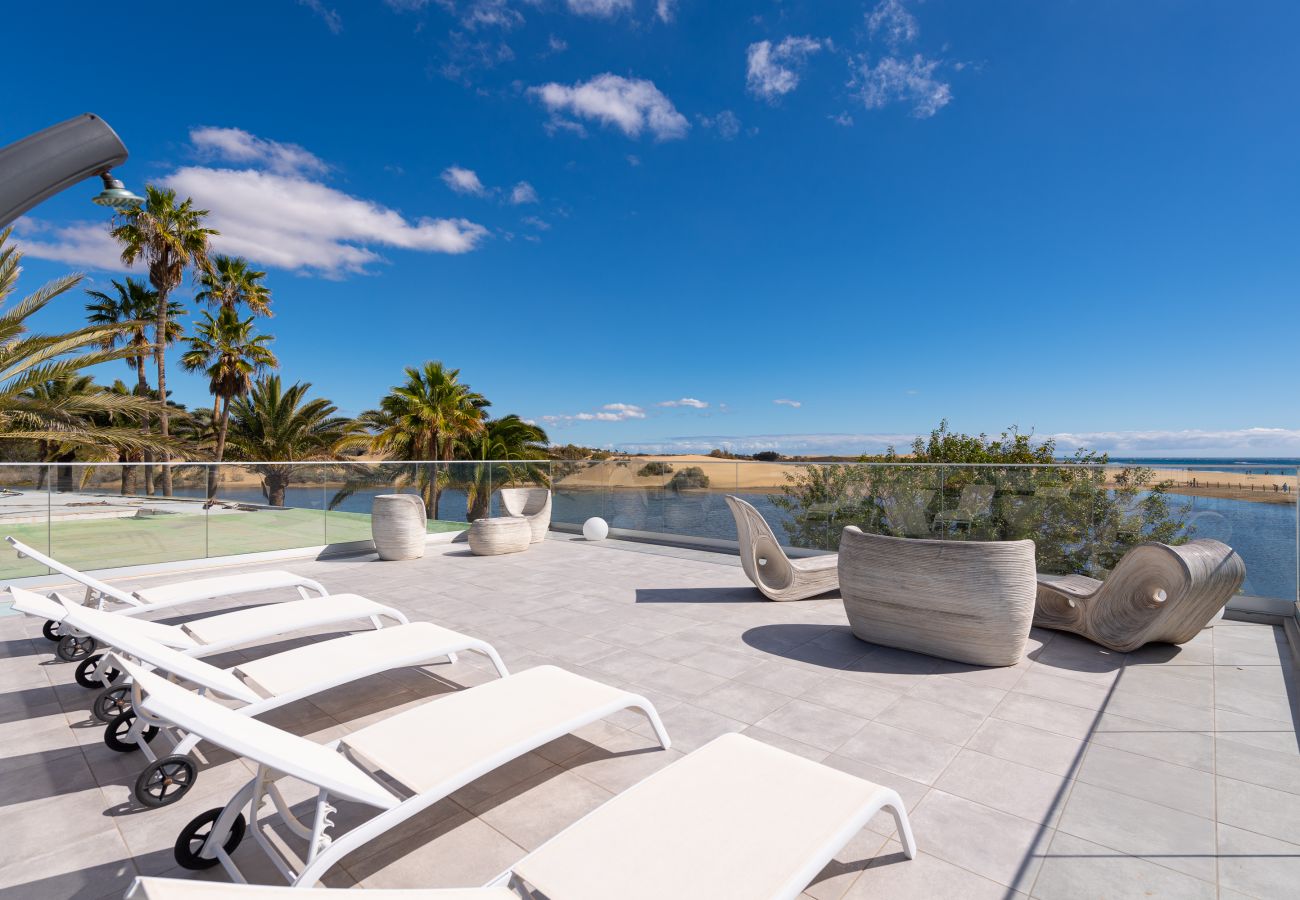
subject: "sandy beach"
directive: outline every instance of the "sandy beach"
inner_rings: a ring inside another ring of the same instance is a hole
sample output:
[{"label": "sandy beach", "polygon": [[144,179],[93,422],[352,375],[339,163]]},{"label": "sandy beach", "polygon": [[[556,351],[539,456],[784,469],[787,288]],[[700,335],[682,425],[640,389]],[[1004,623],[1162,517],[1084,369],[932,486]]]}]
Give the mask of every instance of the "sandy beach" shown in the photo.
[{"label": "sandy beach", "polygon": [[[673,474],[643,476],[638,474],[648,463],[657,462],[672,466],[674,473],[696,465],[710,478],[709,491],[778,492],[788,483],[787,476],[798,471],[799,463],[776,463],[745,460],[721,460],[704,455],[619,457],[597,462],[578,463],[583,467],[579,471],[558,479],[559,486],[574,488],[646,489],[666,485]],[[1298,486],[1295,474],[1283,476],[1223,470],[1156,469],[1156,480],[1169,483],[1169,490],[1173,493],[1279,503],[1294,503]]]}]

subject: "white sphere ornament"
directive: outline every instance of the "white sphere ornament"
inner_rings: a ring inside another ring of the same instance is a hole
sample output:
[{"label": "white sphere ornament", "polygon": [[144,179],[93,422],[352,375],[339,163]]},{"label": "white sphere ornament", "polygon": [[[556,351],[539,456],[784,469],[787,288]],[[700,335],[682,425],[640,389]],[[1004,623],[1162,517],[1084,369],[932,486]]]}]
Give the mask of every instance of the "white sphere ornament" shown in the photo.
[{"label": "white sphere ornament", "polygon": [[608,536],[609,530],[609,526],[601,517],[592,517],[585,521],[582,529],[584,538],[588,541],[602,541]]}]

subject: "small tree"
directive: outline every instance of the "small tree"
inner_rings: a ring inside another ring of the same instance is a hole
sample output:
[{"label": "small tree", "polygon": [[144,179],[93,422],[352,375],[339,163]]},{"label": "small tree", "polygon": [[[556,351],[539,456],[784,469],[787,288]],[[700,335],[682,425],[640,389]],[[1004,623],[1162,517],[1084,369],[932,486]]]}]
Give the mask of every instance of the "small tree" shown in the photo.
[{"label": "small tree", "polygon": [[1107,455],[1081,450],[1065,463],[1056,458],[1053,440],[1037,441],[1013,427],[995,439],[951,432],[945,419],[928,437],[914,440],[909,458],[900,457],[891,447],[884,456],[885,465],[832,465],[800,467],[786,476],[787,483],[772,502],[789,515],[783,526],[795,545],[836,550],[842,526],[852,524],[872,533],[886,533],[888,499],[906,495],[934,510],[958,507],[965,487],[976,484],[995,486],[993,504],[985,516],[955,536],[991,540],[1034,539],[1039,571],[1057,574],[1096,573],[1110,570],[1124,553],[1143,540],[1177,544],[1190,538],[1183,513],[1172,511],[1167,494],[1168,482],[1157,482],[1153,468],[1133,466],[1107,470]]},{"label": "small tree", "polygon": [[637,477],[659,477],[673,473],[673,467],[669,463],[662,461],[651,461],[642,466],[637,473]]},{"label": "small tree", "polygon": [[668,485],[670,489],[676,490],[709,488],[710,480],[701,467],[693,466],[679,471],[674,474]]}]

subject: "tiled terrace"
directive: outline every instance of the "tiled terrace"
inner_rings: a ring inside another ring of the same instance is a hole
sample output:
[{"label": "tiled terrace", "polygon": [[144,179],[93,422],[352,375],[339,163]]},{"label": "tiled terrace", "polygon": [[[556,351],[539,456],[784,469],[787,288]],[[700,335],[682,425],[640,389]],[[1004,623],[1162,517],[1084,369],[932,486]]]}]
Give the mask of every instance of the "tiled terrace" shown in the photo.
[{"label": "tiled terrace", "polygon": [[[400,887],[473,885],[485,881],[564,826],[634,781],[722,732],[740,731],[897,789],[910,809],[921,854],[908,863],[883,816],[856,837],[806,892],[814,898],[1013,897],[1295,897],[1300,878],[1300,754],[1296,736],[1298,681],[1280,628],[1225,622],[1184,647],[1153,646],[1123,657],[1065,635],[1035,631],[1029,656],[1014,668],[981,670],[861,643],[850,635],[838,599],[779,604],[758,599],[732,557],[609,542],[598,546],[554,538],[522,555],[475,559],[459,544],[432,547],[423,561],[379,564],[372,556],[279,563],[342,590],[388,601],[411,614],[492,640],[513,670],[550,662],[645,694],[657,703],[675,746],[660,752],[640,717],[626,712],[553,744],[463,789],[390,838],[350,857],[329,883]],[[224,800],[250,772],[244,762],[216,752],[192,793],[175,807],[142,811],[130,798],[130,785],[143,761],[108,751],[86,710],[90,694],[72,683],[72,666],[56,662],[33,621],[0,617],[0,893],[7,897],[118,896],[136,873],[177,875],[170,848],[183,823]],[[490,678],[479,659],[466,653],[456,665],[396,673],[283,709],[269,720],[324,740],[427,696]],[[259,852],[247,838],[235,856],[255,880],[275,880]]]}]

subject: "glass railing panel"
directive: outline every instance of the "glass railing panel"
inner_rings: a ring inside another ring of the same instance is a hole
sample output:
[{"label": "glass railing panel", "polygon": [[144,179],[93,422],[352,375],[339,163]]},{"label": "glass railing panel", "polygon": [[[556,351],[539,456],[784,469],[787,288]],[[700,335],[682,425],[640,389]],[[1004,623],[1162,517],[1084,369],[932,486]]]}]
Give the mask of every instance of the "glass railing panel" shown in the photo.
[{"label": "glass railing panel", "polygon": [[327,543],[332,544],[371,540],[371,514],[374,498],[379,495],[403,493],[419,496],[425,505],[427,529],[430,533],[447,529],[447,524],[430,518],[433,502],[431,477],[435,471],[434,465],[413,463],[371,463],[347,462],[322,467],[327,511],[326,524]]},{"label": "glass railing panel", "polygon": [[614,460],[550,460],[548,467],[552,491],[552,521],[558,524],[580,527],[589,518],[598,517],[609,521],[609,480],[616,465]]},{"label": "glass railing panel", "polygon": [[[207,514],[203,497],[206,469],[198,465],[173,466],[173,495],[146,497],[122,493],[122,465],[58,464],[51,466],[49,482],[50,514],[50,555],[74,567],[92,569],[184,560],[205,557],[207,550]],[[191,484],[199,487],[193,494],[185,489]]]},{"label": "glass railing panel", "polygon": [[321,466],[313,464],[274,463],[220,464],[216,477],[216,494],[209,508],[208,556],[222,556],[319,546],[326,543],[325,499]]},{"label": "glass railing panel", "polygon": [[1211,538],[1230,545],[1240,555],[1246,566],[1246,578],[1241,591],[1243,595],[1293,601],[1297,600],[1297,539],[1296,470],[1284,466],[1248,465],[1156,470],[1164,488],[1163,498],[1171,519],[1181,524],[1180,539]]},{"label": "glass railing panel", "polygon": [[[0,466],[0,536],[11,536],[41,552],[48,552],[49,530],[50,494],[48,490],[49,467],[44,465]],[[46,568],[25,559],[19,559],[14,551],[6,544],[0,544],[0,578],[15,578],[47,574]]]}]

